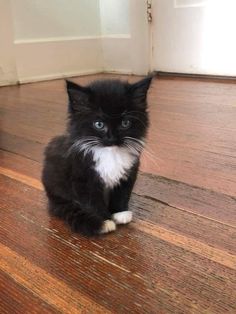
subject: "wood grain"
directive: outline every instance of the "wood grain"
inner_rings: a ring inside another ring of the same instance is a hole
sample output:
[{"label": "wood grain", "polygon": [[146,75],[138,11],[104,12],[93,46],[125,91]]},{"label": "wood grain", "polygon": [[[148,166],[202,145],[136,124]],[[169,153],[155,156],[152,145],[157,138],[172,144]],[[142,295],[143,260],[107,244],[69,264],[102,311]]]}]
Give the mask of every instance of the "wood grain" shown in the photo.
[{"label": "wood grain", "polygon": [[[223,224],[235,227],[236,225],[236,197],[223,194],[206,189],[200,188],[196,186],[190,185],[163,177],[150,175],[144,175],[140,172],[139,179],[135,187],[135,192],[148,198],[161,201],[173,207],[176,207],[181,210],[193,213],[199,216],[213,220]],[[155,184],[156,189],[151,188]]]},{"label": "wood grain", "polygon": [[0,167],[0,173],[6,176],[19,181],[28,185],[40,189],[38,190],[43,190],[43,186],[41,182],[38,180],[32,178],[23,174],[11,170],[6,168]]},{"label": "wood grain", "polygon": [[[1,244],[0,248],[2,256],[1,260],[0,269],[12,278],[19,284],[39,297],[48,304],[56,307],[59,311],[73,313],[91,312],[102,313],[108,313],[110,312],[94,303],[89,299],[88,299],[76,291],[71,289],[60,281],[51,276],[46,272],[28,261],[24,258],[7,247]],[[58,290],[54,290],[56,286]]]},{"label": "wood grain", "polygon": [[[178,299],[180,303],[179,314],[182,307],[188,307],[197,313],[202,311],[210,306],[220,313],[227,304],[236,309],[235,298],[235,257],[223,249],[218,249],[214,242],[209,245],[186,234],[182,236],[173,231],[172,227],[158,227],[155,217],[151,223],[144,217],[136,215],[135,221],[128,227],[119,228],[118,233],[91,240],[71,234],[67,227],[58,220],[48,217],[45,204],[45,198],[43,192],[6,177],[2,175],[1,194],[6,196],[2,202],[5,207],[11,193],[11,198],[1,216],[2,225],[0,231],[0,236],[3,244],[44,270],[73,289],[78,289],[82,294],[86,294],[101,305],[111,310],[118,309],[121,302],[125,313],[131,309],[131,304],[135,313],[142,312],[155,313],[156,309],[173,312],[178,309]],[[140,212],[140,206],[145,200],[141,196],[131,205],[135,213]],[[217,296],[218,301],[209,302],[211,293]],[[195,279],[194,286],[190,289],[191,281],[186,280],[188,276]],[[158,203],[154,211],[162,211],[163,205]],[[197,300],[197,305],[191,302],[192,298]],[[178,287],[177,295],[172,293]],[[14,224],[14,232],[9,228]],[[222,296],[222,286],[226,290]],[[161,305],[164,297],[165,304]],[[199,228],[193,225],[192,229]],[[14,234],[21,235],[16,238]],[[217,230],[214,237],[218,235]],[[177,224],[181,225],[181,220]],[[186,292],[185,284],[188,288]]]},{"label": "wood grain", "polygon": [[[154,80],[149,95],[151,126],[147,148],[142,157],[141,171],[131,199],[130,206],[134,213],[134,221],[127,226],[120,226],[116,232],[108,235],[90,239],[72,233],[63,222],[48,215],[46,197],[40,180],[44,147],[50,137],[62,132],[65,126],[66,114],[64,83],[60,80],[0,88],[0,101],[2,124],[0,161],[0,313],[182,313],[236,313],[236,147],[236,119],[236,91],[234,83],[182,79],[163,78]],[[83,84],[104,75],[77,78],[73,79]],[[133,81],[138,77],[121,77]]]},{"label": "wood grain", "polygon": [[19,284],[10,276],[8,276],[6,272],[0,271],[0,283],[1,299],[1,303],[0,310],[1,308],[1,313],[5,314],[14,313],[28,313],[26,314],[36,313],[40,314],[41,313],[58,313],[58,311],[53,307],[39,298],[31,291]]}]

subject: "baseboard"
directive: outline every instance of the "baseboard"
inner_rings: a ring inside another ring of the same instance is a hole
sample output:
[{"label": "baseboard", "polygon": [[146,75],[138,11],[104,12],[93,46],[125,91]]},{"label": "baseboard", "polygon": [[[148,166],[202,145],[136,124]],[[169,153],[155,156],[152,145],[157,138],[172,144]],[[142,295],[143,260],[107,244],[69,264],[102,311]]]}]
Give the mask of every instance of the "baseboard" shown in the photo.
[{"label": "baseboard", "polygon": [[168,78],[184,78],[195,79],[213,81],[227,81],[236,82],[236,76],[227,76],[219,75],[201,74],[182,73],[176,72],[172,72],[158,71],[154,71],[155,76],[159,77]]},{"label": "baseboard", "polygon": [[[73,77],[106,73],[104,74],[131,75],[138,75],[127,69],[105,69],[102,68],[98,69],[92,69],[84,71],[78,71],[61,73],[57,73],[48,75],[34,76],[22,78],[18,81],[0,82],[0,87],[13,85],[30,83],[44,81]],[[173,79],[178,78],[183,78],[198,80],[225,82],[236,82],[236,77],[210,75],[194,74],[180,73],[172,72],[154,71],[153,74],[157,77]]]},{"label": "baseboard", "polygon": [[20,83],[26,83],[77,76],[102,73],[132,74],[132,61],[130,57],[130,40],[131,38],[129,34],[111,34],[113,35],[99,36],[75,37],[44,38],[21,40],[15,42],[18,76]]},{"label": "baseboard", "polygon": [[20,79],[19,82],[21,84],[31,83],[35,82],[52,80],[73,77],[89,75],[104,73],[102,68],[100,69],[94,69],[83,71],[68,72],[62,73],[58,73],[47,75],[37,76],[33,76],[25,78]]},{"label": "baseboard", "polygon": [[23,42],[15,44],[18,79],[20,83],[33,82],[43,80],[47,80],[78,75],[84,75],[93,73],[97,73],[103,70],[102,49],[102,44],[100,38],[89,38],[76,40],[49,41],[43,42],[40,41],[36,42]]},{"label": "baseboard", "polygon": [[20,84],[57,79],[101,73],[122,74],[126,75],[137,74],[141,75],[143,71],[136,71],[136,65],[133,65],[132,44],[132,39],[130,34],[110,34],[112,35],[96,36],[68,37],[37,38],[35,39],[21,39],[15,41],[15,51],[17,67],[18,81]]},{"label": "baseboard", "polygon": [[64,79],[74,77],[84,76],[88,75],[103,74],[123,75],[133,75],[142,76],[144,75],[140,75],[133,73],[132,72],[132,71],[124,69],[109,69],[105,70],[101,69],[97,69],[85,71],[67,72],[68,73],[59,74],[55,74],[39,76],[34,76],[22,79],[19,82],[8,84],[7,85],[25,84],[30,83],[53,80],[60,79]]},{"label": "baseboard", "polygon": [[4,81],[0,82],[0,87],[7,86],[16,85],[20,83],[16,80],[14,81]]},{"label": "baseboard", "polygon": [[101,73],[112,74],[127,75],[132,75],[135,73],[131,73],[133,72],[129,69],[107,69],[105,70]]},{"label": "baseboard", "polygon": [[46,43],[62,42],[71,41],[91,40],[104,39],[129,39],[131,38],[130,34],[106,34],[108,35],[88,36],[66,36],[48,37],[36,38],[22,39],[18,39],[14,41],[14,44],[18,45],[27,44]]}]

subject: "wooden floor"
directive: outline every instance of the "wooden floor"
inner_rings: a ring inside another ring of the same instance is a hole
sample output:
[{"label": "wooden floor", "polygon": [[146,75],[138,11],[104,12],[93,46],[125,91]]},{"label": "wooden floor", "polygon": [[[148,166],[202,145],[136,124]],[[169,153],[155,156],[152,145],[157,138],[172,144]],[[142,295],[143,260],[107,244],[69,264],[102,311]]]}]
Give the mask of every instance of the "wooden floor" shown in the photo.
[{"label": "wooden floor", "polygon": [[[175,78],[160,78],[153,81],[149,94],[151,121],[148,146],[143,156],[141,170],[130,206],[134,212],[134,221],[128,226],[121,227],[114,233],[94,239],[88,239],[71,233],[61,221],[48,217],[46,200],[40,180],[43,149],[49,138],[64,131],[66,111],[66,97],[63,80],[0,88],[1,128],[1,156],[0,167],[1,179],[0,190],[0,313],[153,313],[157,314],[168,313],[236,313],[236,99],[236,82],[220,82]],[[82,83],[105,75],[80,77],[73,80]],[[138,78],[129,77],[131,81]]]}]

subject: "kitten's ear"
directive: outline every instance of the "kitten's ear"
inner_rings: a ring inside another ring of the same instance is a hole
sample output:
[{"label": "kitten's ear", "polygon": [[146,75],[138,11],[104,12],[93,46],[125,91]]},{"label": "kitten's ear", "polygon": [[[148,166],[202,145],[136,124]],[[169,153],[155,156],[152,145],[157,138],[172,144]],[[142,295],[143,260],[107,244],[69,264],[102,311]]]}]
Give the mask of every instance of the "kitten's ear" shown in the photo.
[{"label": "kitten's ear", "polygon": [[131,93],[132,98],[136,106],[140,108],[141,109],[145,109],[147,105],[146,101],[148,89],[149,89],[153,76],[149,76],[135,83],[130,85],[129,89],[129,93]]},{"label": "kitten's ear", "polygon": [[66,80],[66,86],[69,99],[69,112],[72,112],[84,110],[88,109],[89,99],[89,88],[81,86],[73,82]]}]

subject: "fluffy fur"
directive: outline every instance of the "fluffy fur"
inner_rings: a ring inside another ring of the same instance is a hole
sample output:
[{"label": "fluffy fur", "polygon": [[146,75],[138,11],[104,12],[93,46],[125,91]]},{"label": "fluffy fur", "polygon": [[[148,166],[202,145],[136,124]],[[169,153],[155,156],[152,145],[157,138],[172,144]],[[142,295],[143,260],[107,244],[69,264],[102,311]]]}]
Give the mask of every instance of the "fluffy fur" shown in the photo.
[{"label": "fluffy fur", "polygon": [[128,204],[133,186],[137,175],[140,154],[143,148],[148,125],[148,120],[146,96],[151,80],[151,76],[133,84],[116,80],[106,80],[96,81],[87,86],[83,86],[67,81],[67,88],[69,103],[68,127],[66,134],[53,138],[46,148],[42,180],[48,197],[50,213],[61,218],[67,222],[73,230],[89,236],[114,231],[117,224],[129,223],[132,219],[132,214],[128,209]]},{"label": "fluffy fur", "polygon": [[93,153],[93,159],[95,163],[94,167],[96,171],[100,176],[104,183],[107,188],[112,188],[117,185],[118,185],[121,179],[127,179],[128,172],[135,163],[137,159],[137,156],[131,153],[126,147],[111,146],[109,147],[94,148]]}]

